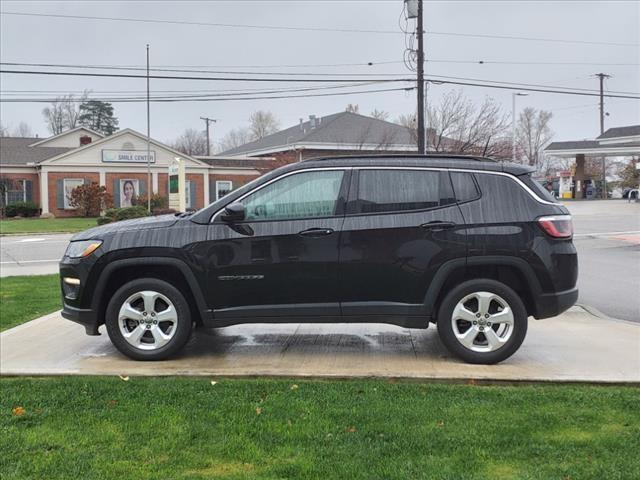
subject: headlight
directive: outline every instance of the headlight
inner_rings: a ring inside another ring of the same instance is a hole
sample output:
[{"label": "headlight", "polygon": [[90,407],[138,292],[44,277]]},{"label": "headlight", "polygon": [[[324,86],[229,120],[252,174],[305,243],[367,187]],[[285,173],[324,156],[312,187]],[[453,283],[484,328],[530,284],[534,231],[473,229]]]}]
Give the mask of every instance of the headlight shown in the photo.
[{"label": "headlight", "polygon": [[64,255],[73,258],[77,258],[86,257],[90,255],[102,244],[102,240],[88,240],[84,241],[78,241],[70,242]]}]

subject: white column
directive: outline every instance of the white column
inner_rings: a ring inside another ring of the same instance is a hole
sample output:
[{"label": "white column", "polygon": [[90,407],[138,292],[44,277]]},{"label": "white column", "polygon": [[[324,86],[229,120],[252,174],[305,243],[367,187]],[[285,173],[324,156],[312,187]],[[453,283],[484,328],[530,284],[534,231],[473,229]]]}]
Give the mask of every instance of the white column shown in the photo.
[{"label": "white column", "polygon": [[158,183],[158,173],[159,172],[155,171],[153,172],[152,173],[152,192],[153,194],[157,194],[159,192]]},{"label": "white column", "polygon": [[204,207],[206,207],[210,202],[210,193],[209,176],[208,172],[203,174],[204,196]]},{"label": "white column", "polygon": [[48,172],[42,169],[40,173],[40,201],[42,213],[45,214],[49,213],[48,182]]},{"label": "white column", "polygon": [[102,186],[106,186],[106,174],[105,170],[101,169],[100,171],[99,169],[99,185]]}]

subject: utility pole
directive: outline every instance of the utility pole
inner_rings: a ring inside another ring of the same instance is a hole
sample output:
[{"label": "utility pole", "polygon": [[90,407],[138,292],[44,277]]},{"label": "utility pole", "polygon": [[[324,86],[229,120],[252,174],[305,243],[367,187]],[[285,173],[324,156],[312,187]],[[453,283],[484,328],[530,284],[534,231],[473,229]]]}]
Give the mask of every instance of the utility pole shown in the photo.
[{"label": "utility pole", "polygon": [[[605,115],[604,108],[604,78],[611,78],[609,74],[599,73],[595,75],[599,78],[600,96],[600,134],[602,135],[604,132],[604,119]],[[602,156],[602,198],[605,199],[607,198],[606,173],[606,156]]]},{"label": "utility pole", "polygon": [[217,120],[206,117],[200,117],[200,119],[205,121],[206,125],[207,148],[207,156],[210,156],[210,131],[209,126],[210,122],[215,122],[216,124]]},{"label": "utility pole", "polygon": [[417,38],[418,42],[417,59],[417,135],[418,151],[421,155],[426,153],[425,142],[425,120],[424,97],[424,89],[425,85],[424,78],[424,55],[423,32],[423,0],[418,0],[417,23]]}]

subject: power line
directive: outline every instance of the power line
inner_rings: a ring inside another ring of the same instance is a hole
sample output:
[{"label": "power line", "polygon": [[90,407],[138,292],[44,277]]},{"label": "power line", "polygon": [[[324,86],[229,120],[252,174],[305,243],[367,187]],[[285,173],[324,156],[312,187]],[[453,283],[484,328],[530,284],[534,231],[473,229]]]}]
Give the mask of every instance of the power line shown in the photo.
[{"label": "power line", "polygon": [[[303,27],[276,25],[266,25],[200,22],[177,20],[146,19],[142,18],[89,16],[17,12],[0,12],[0,15],[5,15],[83,20],[91,20],[114,21],[147,23],[156,24],[166,24],[216,27],[292,31],[328,32],[374,34],[391,34],[396,35],[404,33],[395,30],[362,29],[350,28],[315,27]],[[563,39],[539,37],[529,37],[509,35],[478,34],[458,32],[424,31],[427,35],[433,35],[510,40],[535,41],[595,45],[600,45],[630,47],[636,47],[640,45],[636,43],[609,42]]]},{"label": "power line", "polygon": [[427,63],[440,63],[463,64],[490,65],[490,64],[509,65],[543,65],[566,66],[619,66],[632,67],[639,66],[640,63],[609,63],[587,62],[573,62],[557,61],[553,62],[547,61],[517,61],[507,60],[503,61],[497,60],[432,60],[427,59]]},{"label": "power line", "polygon": [[[401,78],[385,78],[373,79],[369,78],[349,79],[345,78],[333,79],[327,79],[277,78],[258,78],[236,77],[208,77],[174,76],[149,75],[149,78],[163,80],[193,80],[216,81],[237,81],[260,82],[316,82],[320,83],[353,82],[364,82],[368,81],[383,82],[413,81],[413,79]],[[147,75],[123,74],[97,73],[73,72],[47,71],[0,70],[0,73],[11,74],[44,75],[76,76],[95,77],[126,78],[147,78]]]},{"label": "power line", "polygon": [[[213,98],[209,97],[193,98],[154,98],[150,99],[151,102],[158,103],[192,102],[213,101],[234,101],[251,100],[274,99],[282,99],[301,98],[350,95],[387,92],[404,91],[411,91],[417,87],[408,87],[383,89],[367,90],[347,92],[321,93],[315,93],[300,95],[255,96],[249,97],[243,97],[223,98],[217,97]],[[0,98],[0,103],[50,103],[55,99],[4,99]],[[147,98],[139,97],[141,98],[123,99],[119,98],[113,99],[101,99],[111,103],[128,103],[145,102]]]},{"label": "power line", "polygon": [[[401,78],[402,73],[395,74],[379,74],[391,77],[398,77],[394,79],[387,78],[369,79],[338,79],[334,80],[316,79],[275,79],[253,78],[230,78],[226,77],[220,78],[198,77],[153,76],[149,78],[164,79],[214,80],[257,81],[275,81],[298,82],[323,81],[334,82],[365,82],[369,81],[374,83],[404,81],[415,81],[410,78]],[[431,74],[430,76],[438,78],[469,81],[473,82],[494,83],[509,85],[556,89],[568,89],[572,91],[597,92],[597,90],[577,87],[568,87],[497,80],[465,77],[449,76]],[[0,62],[0,65],[36,66],[81,69],[119,70],[120,68],[104,66],[86,65],[56,64],[14,63]],[[56,75],[101,76],[108,76],[128,78],[141,78],[137,75],[127,74],[94,74],[70,72],[61,72],[39,71],[37,73]],[[276,75],[276,73],[254,72],[232,72],[212,71],[207,73],[222,74]],[[327,75],[331,74],[297,73],[291,74],[277,73],[278,75],[310,76]],[[636,95],[640,95],[639,92],[615,91],[609,93]],[[18,71],[0,70],[0,73],[36,73],[31,71]],[[183,73],[200,73],[190,71],[174,70]],[[336,74],[352,76],[358,75],[356,72],[347,74]]]}]

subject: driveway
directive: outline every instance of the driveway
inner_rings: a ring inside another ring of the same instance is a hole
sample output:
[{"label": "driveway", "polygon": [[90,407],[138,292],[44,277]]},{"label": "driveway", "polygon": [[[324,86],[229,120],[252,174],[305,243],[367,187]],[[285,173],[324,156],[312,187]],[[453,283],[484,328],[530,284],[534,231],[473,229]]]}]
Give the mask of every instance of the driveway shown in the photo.
[{"label": "driveway", "polygon": [[596,318],[577,306],[559,317],[540,321],[531,320],[527,337],[521,349],[507,361],[493,366],[469,365],[451,357],[440,342],[435,327],[424,330],[407,329],[383,324],[335,325],[312,324],[246,325],[196,332],[182,355],[173,360],[157,362],[134,362],[117,352],[105,334],[99,337],[86,337],[83,327],[62,319],[58,313],[43,317],[0,334],[0,375],[166,375],[249,376],[257,375],[313,377],[391,377],[395,378],[524,381],[640,382],[640,324]]}]

